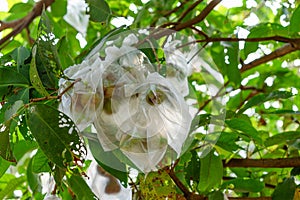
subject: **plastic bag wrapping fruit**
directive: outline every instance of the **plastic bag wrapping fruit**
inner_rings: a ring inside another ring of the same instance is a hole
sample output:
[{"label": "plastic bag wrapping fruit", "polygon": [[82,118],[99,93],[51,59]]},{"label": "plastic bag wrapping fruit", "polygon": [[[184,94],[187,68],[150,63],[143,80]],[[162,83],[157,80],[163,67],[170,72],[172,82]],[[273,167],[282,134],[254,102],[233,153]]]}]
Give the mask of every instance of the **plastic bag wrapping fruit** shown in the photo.
[{"label": "plastic bag wrapping fruit", "polygon": [[[132,80],[116,89],[110,100],[112,112],[107,114],[104,109],[95,122],[95,127],[97,131],[99,140],[105,150],[110,151],[118,148],[141,170],[145,172],[156,169],[161,160],[165,157],[167,150],[174,151],[175,158],[180,155],[182,146],[189,132],[191,120],[188,107],[183,98],[172,86],[166,79],[157,73],[152,73],[147,76],[143,82],[139,83]],[[115,92],[119,90],[123,90],[122,97],[119,92]]]},{"label": "plastic bag wrapping fruit", "polygon": [[[182,41],[174,39],[176,40],[168,40],[163,48],[165,56],[166,62],[166,77],[172,84],[185,98],[189,93],[189,89],[187,77],[191,75],[193,71],[197,71],[197,69],[202,62],[197,55],[199,52],[198,48],[194,44],[189,45],[185,51],[182,50],[182,48],[179,48],[182,43]],[[190,42],[196,40],[192,38],[186,39]],[[171,35],[168,39],[172,39]]]},{"label": "plastic bag wrapping fruit", "polygon": [[[65,70],[65,75],[70,79],[60,79],[60,92],[64,91],[74,80],[79,78],[82,80],[76,83],[72,88],[62,95],[62,101],[59,108],[65,113],[70,116],[81,132],[92,123],[97,133],[97,136],[103,150],[107,152],[111,151],[120,150],[126,157],[125,162],[129,159],[130,163],[126,163],[132,165],[145,173],[155,170],[170,163],[181,155],[182,147],[188,135],[192,119],[189,108],[184,99],[188,92],[187,82],[188,70],[189,67],[181,54],[181,58],[177,58],[176,62],[172,63],[170,59],[175,58],[177,54],[165,54],[168,56],[167,61],[166,73],[160,74],[160,70],[149,62],[149,58],[140,50],[133,46],[138,42],[138,38],[133,34],[128,34],[123,40],[121,44],[115,44],[118,39],[107,41],[95,55],[87,57],[81,64],[73,66]],[[175,74],[173,79],[171,78],[173,71]],[[100,54],[104,59],[100,60]]]},{"label": "plastic bag wrapping fruit", "polygon": [[60,94],[76,79],[80,78],[80,80],[72,87],[68,90],[62,96],[61,102],[59,107],[61,111],[68,115],[75,123],[81,132],[87,127],[94,122],[96,115],[97,109],[102,109],[103,99],[103,88],[102,83],[101,76],[103,72],[103,66],[99,57],[100,56],[96,54],[88,60],[85,60],[80,64],[72,66],[65,70],[64,73],[67,78],[60,79],[59,83],[60,87]]}]

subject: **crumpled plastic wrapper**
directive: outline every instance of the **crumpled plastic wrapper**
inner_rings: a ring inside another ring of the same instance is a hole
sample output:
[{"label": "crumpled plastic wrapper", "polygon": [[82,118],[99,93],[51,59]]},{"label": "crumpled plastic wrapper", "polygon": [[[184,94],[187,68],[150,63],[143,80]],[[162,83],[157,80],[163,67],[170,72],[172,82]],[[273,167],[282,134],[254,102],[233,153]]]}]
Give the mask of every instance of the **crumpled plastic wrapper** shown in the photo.
[{"label": "crumpled plastic wrapper", "polygon": [[78,127],[80,131],[82,131],[94,122],[96,118],[96,114],[98,109],[102,109],[103,101],[103,90],[102,81],[101,77],[103,73],[103,66],[99,57],[100,56],[96,54],[88,60],[84,60],[81,64],[75,65],[68,68],[64,71],[65,76],[69,79],[60,79],[59,83],[60,87],[60,94],[76,80],[76,79],[82,79],[73,85],[62,97],[59,109],[70,117]]},{"label": "crumpled plastic wrapper", "polygon": [[152,170],[156,170],[158,165],[163,165],[170,164],[167,159],[162,163],[160,163],[165,156],[167,151],[172,152],[175,158],[180,155],[182,146],[188,134],[191,121],[191,117],[189,113],[188,107],[183,98],[172,86],[166,79],[157,73],[150,73],[142,83],[129,82],[116,90],[123,90],[123,97],[118,96],[119,94],[113,95],[111,99],[112,113],[106,113],[104,110],[99,116],[95,123],[95,126],[98,132],[98,138],[105,150],[113,150],[119,148],[140,170],[148,172]]},{"label": "crumpled plastic wrapper", "polygon": [[[189,89],[187,77],[191,75],[193,71],[197,71],[197,67],[201,63],[202,63],[199,59],[199,57],[194,55],[197,55],[198,48],[194,47],[196,46],[191,44],[187,51],[183,51],[177,48],[182,44],[182,41],[178,40],[174,40],[168,41],[164,46],[164,48],[163,48],[166,60],[166,77],[172,84],[184,97],[188,95],[189,93]],[[189,41],[193,41],[194,39],[189,37]]]},{"label": "crumpled plastic wrapper", "polygon": [[[109,151],[120,150],[134,166],[145,173],[152,171],[169,164],[181,155],[182,147],[189,133],[192,118],[189,112],[189,108],[184,99],[188,92],[188,88],[184,87],[182,92],[182,85],[187,86],[187,73],[188,66],[184,65],[182,69],[178,68],[180,64],[171,62],[173,54],[168,55],[167,62],[176,67],[167,69],[167,76],[165,77],[158,73],[145,54],[134,46],[138,41],[137,37],[133,34],[129,34],[123,41],[120,48],[112,43],[104,47],[105,59],[101,60],[98,53],[90,57],[78,65],[72,66],[65,71],[65,75],[71,80],[63,79],[60,80],[60,93],[75,79],[79,78],[82,80],[76,84],[62,96],[62,101],[59,108],[64,112],[69,115],[81,131],[92,124],[96,129],[99,142],[105,151]],[[174,79],[170,78],[174,73]]]}]

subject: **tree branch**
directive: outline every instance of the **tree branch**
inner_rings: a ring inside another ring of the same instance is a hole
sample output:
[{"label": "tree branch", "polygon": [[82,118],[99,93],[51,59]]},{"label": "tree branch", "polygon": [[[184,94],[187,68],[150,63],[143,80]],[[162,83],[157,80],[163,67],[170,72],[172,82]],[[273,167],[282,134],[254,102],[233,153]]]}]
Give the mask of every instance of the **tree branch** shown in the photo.
[{"label": "tree branch", "polygon": [[260,64],[267,63],[267,62],[283,56],[300,49],[299,40],[297,40],[297,43],[291,43],[287,44],[282,47],[277,49],[271,53],[262,57],[259,58],[247,64],[243,64],[242,69],[241,67],[240,72],[244,72],[253,68],[260,65]]},{"label": "tree branch", "polygon": [[76,84],[76,83],[81,81],[81,78],[77,78],[77,80],[76,78],[74,82],[73,82],[67,87],[59,94],[56,96],[49,96],[37,98],[31,99],[30,102],[36,102],[43,101],[47,100],[56,99],[60,100],[62,96]]},{"label": "tree branch", "polygon": [[[201,13],[194,18],[188,21],[181,23],[177,24],[178,22],[171,28],[169,29],[158,30],[150,37],[157,39],[170,34],[174,32],[175,31],[179,31],[185,28],[190,27],[204,20],[207,15],[213,10],[213,8],[221,2],[221,0],[212,0],[202,11]],[[141,43],[145,42],[143,41],[139,42]]]},{"label": "tree branch", "polygon": [[202,11],[199,15],[192,19],[186,22],[176,25],[172,28],[173,30],[178,31],[191,26],[200,22],[204,20],[209,13],[222,1],[220,0],[212,0]]},{"label": "tree branch", "polygon": [[178,10],[184,7],[184,6],[188,1],[189,0],[184,0],[186,1],[181,2],[181,5],[177,7],[176,7],[173,9],[162,15],[165,17],[166,17],[172,14],[173,13],[177,12]]},{"label": "tree branch", "polygon": [[189,7],[184,11],[178,20],[178,22],[180,22],[185,18],[187,14],[193,10],[196,6],[200,4],[203,0],[198,0],[195,2]]},{"label": "tree branch", "polygon": [[191,193],[184,185],[177,177],[173,170],[172,169],[170,170],[166,170],[169,175],[174,182],[177,186],[184,194],[185,197],[187,197],[191,195]]},{"label": "tree branch", "polygon": [[[176,162],[173,167],[170,168],[166,167],[165,170],[176,185],[183,193],[185,198],[188,200],[206,200],[207,198],[205,196],[194,193],[190,191],[189,190],[183,183],[179,180],[174,171],[174,166],[175,168]],[[177,161],[178,163],[178,160]]]},{"label": "tree branch", "polygon": [[36,17],[41,15],[42,11],[52,4],[55,0],[42,0],[36,3],[36,4],[30,13],[28,13],[25,17],[18,20],[9,22],[5,22],[1,21],[0,31],[2,31],[9,28],[13,28],[13,30],[11,32],[1,39],[0,40],[0,46],[4,44],[4,43],[8,41],[13,37],[14,37],[18,34],[25,28],[29,26],[29,25]]},{"label": "tree branch", "polygon": [[226,167],[251,167],[270,168],[285,168],[296,167],[300,167],[300,157],[295,157],[297,158],[287,158],[267,159],[232,159],[228,162],[227,163],[224,159],[223,162],[223,166]]},{"label": "tree branch", "polygon": [[299,42],[299,40],[298,38],[296,39],[279,36],[262,37],[256,38],[233,38],[215,37],[207,37],[206,35],[205,39],[201,39],[192,41],[184,44],[178,47],[179,48],[192,44],[198,43],[209,42],[239,42],[243,41],[248,42],[257,42],[270,41],[270,40],[287,43],[295,43]]}]

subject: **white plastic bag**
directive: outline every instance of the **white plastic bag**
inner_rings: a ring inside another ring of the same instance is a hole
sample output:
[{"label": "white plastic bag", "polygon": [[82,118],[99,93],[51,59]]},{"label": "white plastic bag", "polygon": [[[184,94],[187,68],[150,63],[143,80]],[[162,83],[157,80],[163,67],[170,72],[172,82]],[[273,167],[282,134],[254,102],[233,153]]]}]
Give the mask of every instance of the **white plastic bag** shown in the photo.
[{"label": "white plastic bag", "polygon": [[103,88],[102,83],[101,76],[103,72],[103,66],[100,59],[97,54],[88,60],[85,60],[80,64],[72,66],[65,70],[64,72],[68,79],[60,79],[59,83],[60,87],[60,94],[76,79],[81,79],[77,83],[63,94],[62,97],[59,109],[70,117],[81,131],[87,127],[94,122],[96,115],[97,109],[102,109],[103,99]]}]

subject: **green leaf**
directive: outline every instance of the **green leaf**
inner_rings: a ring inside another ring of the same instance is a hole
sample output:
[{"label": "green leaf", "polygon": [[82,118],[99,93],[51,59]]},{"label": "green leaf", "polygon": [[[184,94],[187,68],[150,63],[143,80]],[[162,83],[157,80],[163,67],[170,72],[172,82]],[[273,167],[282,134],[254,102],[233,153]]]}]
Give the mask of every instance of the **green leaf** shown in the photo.
[{"label": "green leaf", "polygon": [[20,120],[21,122],[19,126],[18,124],[18,130],[25,140],[32,141],[33,141],[33,137],[29,130],[29,129],[26,122],[26,116],[24,115],[23,114]]},{"label": "green leaf", "polygon": [[84,180],[81,176],[73,175],[67,179],[67,182],[69,186],[75,194],[77,198],[77,199],[88,200],[94,199],[98,199],[95,195],[91,190],[91,189]]},{"label": "green leaf", "polygon": [[7,101],[12,104],[16,102],[23,102],[21,103],[25,104],[29,103],[29,94],[30,88],[25,88],[19,89],[19,88],[15,90],[14,89],[14,93],[13,95],[9,97]]},{"label": "green leaf", "polygon": [[216,191],[212,192],[210,195],[209,193],[208,200],[224,200],[224,194],[220,191]]},{"label": "green leaf", "polygon": [[200,174],[200,159],[196,151],[194,150],[192,150],[191,153],[192,157],[189,160],[187,167],[185,168],[186,174],[185,178],[186,178],[187,183],[190,183],[191,180],[198,182],[199,182]]},{"label": "green leaf", "polygon": [[259,94],[251,98],[238,112],[238,114],[240,114],[247,110],[249,108],[254,106],[259,105],[263,103],[271,100],[280,99],[285,99],[289,98],[293,96],[293,93],[286,91],[274,91],[268,94]]},{"label": "green leaf", "polygon": [[227,51],[228,59],[229,64],[227,64],[226,74],[230,82],[234,83],[235,86],[239,86],[241,82],[241,74],[238,67],[239,61],[239,52],[238,43],[232,43],[225,46],[227,47]]},{"label": "green leaf", "polygon": [[113,153],[112,151],[104,151],[99,141],[90,139],[87,141],[89,142],[89,146],[93,156],[99,165],[108,172],[115,177],[119,179],[122,184],[127,185],[127,172],[126,165],[119,160]]},{"label": "green leaf", "polygon": [[27,117],[27,123],[34,137],[39,145],[41,149],[50,160],[57,165],[62,168],[66,168],[69,166],[73,166],[78,161],[82,161],[86,154],[86,150],[82,141],[79,137],[78,133],[78,129],[68,116],[50,106],[42,104],[33,104],[28,108]]},{"label": "green leaf", "polygon": [[65,178],[66,173],[65,169],[61,168],[56,165],[55,164],[54,170],[52,169],[53,176],[55,181],[56,185],[58,188],[62,186],[63,182],[62,183],[64,176]]},{"label": "green leaf", "polygon": [[74,39],[68,35],[66,35],[61,38],[60,39],[57,45],[58,47],[58,53],[60,57],[61,65],[62,63],[62,68],[65,69],[70,66],[74,65],[75,63],[74,59],[71,52],[70,51],[66,52],[65,49],[71,49],[72,47],[73,52],[76,51],[76,47],[75,49],[74,46],[72,42],[77,42],[71,39]]},{"label": "green leaf", "polygon": [[17,87],[29,87],[29,82],[21,73],[17,72],[14,68],[0,67],[0,88],[3,87],[12,86],[10,85]]},{"label": "green leaf", "polygon": [[[240,147],[236,144],[237,138],[238,140],[238,135],[236,133],[232,132],[222,132],[217,141],[216,145],[230,152],[233,152],[239,149]],[[217,132],[216,134],[218,134]]]},{"label": "green leaf", "polygon": [[24,105],[22,101],[20,100],[19,100],[15,102],[14,103],[12,106],[10,106],[5,110],[4,121],[8,121],[11,120],[17,116],[22,113],[23,109],[21,109],[23,106]]},{"label": "green leaf", "polygon": [[32,160],[34,159],[31,159],[28,164],[26,173],[27,179],[28,184],[30,188],[33,192],[33,194],[38,193],[36,192],[40,192],[42,191],[41,184],[39,177],[39,175],[35,174],[32,170]]},{"label": "green leaf", "polygon": [[285,132],[277,134],[271,137],[266,139],[265,144],[267,147],[269,146],[285,143],[289,141],[291,141],[296,140],[300,138],[300,132],[298,131],[287,131],[289,132]]},{"label": "green leaf", "polygon": [[25,154],[34,150],[37,148],[37,144],[34,142],[32,141],[20,140],[14,144],[13,148],[13,152],[15,157],[17,161],[20,161]]},{"label": "green leaf", "polygon": [[295,176],[300,175],[300,167],[294,167],[291,171],[291,176]]},{"label": "green leaf", "polygon": [[0,191],[0,199],[5,199],[6,196],[11,194],[14,190],[26,181],[26,177],[24,176],[22,176],[18,178],[15,178],[9,181],[4,189]]},{"label": "green leaf", "polygon": [[199,191],[202,192],[207,192],[213,188],[214,187],[220,184],[223,176],[223,166],[221,158],[218,156],[214,155],[214,151],[211,151],[210,153],[205,156],[205,157],[200,159],[200,167],[200,180],[198,186]]},{"label": "green leaf", "polygon": [[43,84],[41,80],[37,69],[36,62],[36,52],[37,46],[34,46],[32,49],[32,58],[30,66],[29,74],[30,76],[30,80],[33,86],[40,94],[44,96],[48,96],[49,94],[43,85]]},{"label": "green leaf", "polygon": [[[247,38],[255,38],[264,37],[277,36],[281,36],[285,37],[290,34],[289,33],[287,28],[282,26],[282,25],[274,23],[263,23],[253,27],[250,31],[250,33]],[[258,48],[258,42],[246,42],[245,44],[244,51],[245,59],[251,53],[256,51]]]},{"label": "green leaf", "polygon": [[109,6],[105,0],[85,0],[88,5],[89,5],[89,9],[88,13],[90,16],[89,20],[96,22],[105,22],[111,14],[111,10],[110,10]]},{"label": "green leaf", "polygon": [[50,88],[57,88],[57,79],[62,73],[62,68],[59,57],[56,45],[58,39],[57,39],[53,33],[52,26],[50,20],[44,11],[41,16],[40,22],[38,28],[38,39],[36,43],[36,54],[34,55],[38,73],[41,80],[44,86]]},{"label": "green leaf", "polygon": [[244,48],[244,55],[246,59],[249,54],[254,52],[258,50],[258,42],[246,42]]},{"label": "green leaf", "polygon": [[11,121],[7,121],[6,123],[2,124],[0,124],[0,156],[4,159],[10,162],[16,162],[16,160],[13,155],[10,145],[10,127]]},{"label": "green leaf", "polygon": [[55,2],[51,4],[51,14],[56,17],[63,17],[67,12],[67,0],[60,0],[58,1],[53,1]]},{"label": "green leaf", "polygon": [[282,183],[280,183],[278,184],[274,191],[272,195],[272,200],[293,200],[294,198],[295,191],[297,186],[293,177],[285,179]]},{"label": "green leaf", "polygon": [[0,158],[0,178],[4,175],[11,163],[7,161],[1,157]]},{"label": "green leaf", "polygon": [[33,6],[32,4],[28,3],[17,3],[13,5],[9,11],[11,13],[15,13],[26,12],[30,12]]},{"label": "green leaf", "polygon": [[300,29],[299,25],[300,23],[300,6],[298,6],[293,12],[292,16],[291,16],[289,29],[292,35],[297,34],[295,35],[299,35]]},{"label": "green leaf", "polygon": [[16,49],[12,52],[12,58],[16,61],[17,67],[18,72],[20,72],[20,67],[24,64],[25,60],[29,58],[30,54],[30,52],[27,48],[23,47],[20,47]]},{"label": "green leaf", "polygon": [[262,141],[262,140],[259,135],[258,131],[252,126],[250,122],[246,121],[245,119],[237,118],[232,118],[234,119],[226,120],[225,122],[228,126],[229,128],[240,131],[252,139],[254,139],[256,141],[261,143]]},{"label": "green leaf", "polygon": [[51,170],[49,165],[49,161],[46,155],[45,155],[39,148],[37,152],[32,159],[32,171],[33,173],[50,172]]},{"label": "green leaf", "polygon": [[[210,53],[214,62],[218,68],[221,73],[225,76],[226,75],[227,65],[225,62],[225,59],[224,46],[219,44],[222,44],[219,42],[215,42],[214,44],[213,42],[211,49],[210,47],[211,52]],[[219,56],[214,56],[217,55]]]},{"label": "green leaf", "polygon": [[233,185],[234,188],[233,189],[234,191],[243,192],[258,192],[262,191],[264,187],[264,183],[258,180],[251,179],[247,179],[238,178],[224,182],[222,186],[223,188],[227,188],[229,185]]},{"label": "green leaf", "polygon": [[284,110],[277,110],[270,112],[266,112],[266,114],[278,114],[285,115],[283,114],[290,115],[299,115],[300,113],[300,111],[287,110],[283,109]]}]

